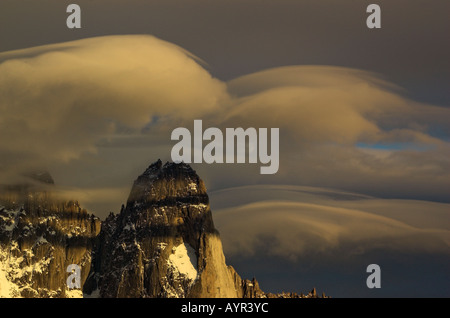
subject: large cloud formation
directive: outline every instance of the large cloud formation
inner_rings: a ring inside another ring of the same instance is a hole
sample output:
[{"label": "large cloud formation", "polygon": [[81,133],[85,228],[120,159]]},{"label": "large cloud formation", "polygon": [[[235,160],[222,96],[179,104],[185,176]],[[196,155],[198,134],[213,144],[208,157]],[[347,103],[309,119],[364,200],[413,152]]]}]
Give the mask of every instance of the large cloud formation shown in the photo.
[{"label": "large cloud formation", "polygon": [[41,162],[67,161],[78,158],[86,151],[95,152],[97,143],[120,131],[140,131],[155,117],[172,116],[176,118],[198,116],[204,112],[217,111],[227,97],[225,84],[212,78],[197,62],[193,56],[179,47],[150,36],[112,36],[88,39],[4,53],[0,55],[0,70],[1,148],[3,165],[8,159],[15,162],[25,160],[25,165],[29,165],[31,160]]},{"label": "large cloud formation", "polygon": [[449,202],[450,174],[450,152],[449,139],[450,109],[421,103],[408,99],[405,92],[380,76],[366,71],[332,66],[287,66],[254,73],[226,82],[213,78],[202,61],[180,47],[151,36],[129,35],[93,38],[2,53],[0,59],[0,183],[12,183],[22,172],[44,167],[49,169],[59,187],[59,193],[77,198],[100,217],[105,217],[110,210],[117,211],[125,200],[132,180],[157,158],[170,161],[171,131],[180,126],[192,129],[194,119],[203,119],[204,127],[280,128],[280,169],[276,175],[259,175],[259,165],[196,164],[195,168],[211,191],[211,203],[227,254],[236,258],[257,253],[295,263],[304,258],[337,260],[354,255],[373,255],[376,251],[430,255],[449,255],[448,203],[427,202],[422,200]]},{"label": "large cloud formation", "polygon": [[402,97],[397,93],[400,89],[369,72],[338,67],[324,66],[289,66],[259,72],[230,81],[228,86],[231,92],[241,97],[237,107],[228,116],[232,122],[238,117],[246,117],[254,119],[261,126],[278,124],[284,127],[289,127],[288,131],[294,138],[304,142],[320,142],[352,143],[363,140],[367,142],[410,142],[443,144],[440,140],[428,135],[429,124],[438,125],[448,131],[449,118],[440,117],[448,113],[447,109],[417,103]]},{"label": "large cloud formation", "polygon": [[324,66],[291,66],[263,71],[236,79],[228,83],[229,91],[237,98],[236,106],[227,115],[226,126],[242,122],[259,127],[280,126],[282,154],[280,161],[280,183],[301,183],[305,185],[326,186],[386,196],[393,192],[397,195],[430,199],[449,200],[445,190],[449,185],[450,175],[448,170],[450,149],[448,141],[450,118],[450,109],[416,102],[400,95],[401,90],[372,73],[345,68]]},{"label": "large cloud formation", "polygon": [[224,239],[226,252],[242,257],[264,253],[283,257],[295,261],[306,255],[317,254],[341,253],[345,255],[362,254],[368,250],[382,247],[395,251],[421,253],[450,253],[450,224],[448,216],[449,204],[409,200],[386,200],[345,192],[313,187],[259,185],[233,188],[213,192],[211,196],[214,203],[215,219]]},{"label": "large cloud formation", "polygon": [[[46,166],[54,172],[58,183],[73,187],[124,188],[148,163],[158,157],[170,159],[170,132],[179,125],[191,128],[193,119],[204,119],[204,127],[280,127],[280,171],[274,176],[259,176],[256,168],[245,165],[201,165],[197,166],[212,189],[259,183],[293,184],[331,187],[386,197],[415,198],[448,201],[450,150],[449,143],[450,109],[408,100],[398,87],[375,74],[361,70],[328,66],[287,66],[251,74],[226,82],[212,77],[204,67],[205,63],[180,47],[151,36],[130,35],[100,37],[9,52],[0,53],[0,120],[2,181],[7,182],[17,172],[37,166]],[[113,209],[125,199],[114,196],[109,209]],[[121,183],[110,175],[117,175],[124,179],[125,172],[131,175]]]}]

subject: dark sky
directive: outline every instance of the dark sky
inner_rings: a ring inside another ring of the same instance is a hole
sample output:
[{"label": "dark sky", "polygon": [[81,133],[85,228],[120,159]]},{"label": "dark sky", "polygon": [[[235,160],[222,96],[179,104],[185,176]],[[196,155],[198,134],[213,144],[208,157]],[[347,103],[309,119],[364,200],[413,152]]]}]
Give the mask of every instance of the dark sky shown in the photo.
[{"label": "dark sky", "polygon": [[66,6],[74,1],[43,0],[39,1],[27,0],[22,1],[4,0],[0,3],[0,52],[4,51],[101,35],[126,34],[151,34],[179,45],[206,61],[212,74],[223,80],[227,80],[259,70],[278,66],[312,64],[344,66],[379,72],[388,80],[406,88],[405,94],[417,100],[448,107],[450,101],[449,78],[449,68],[450,44],[448,40],[450,2],[445,0],[418,0],[376,1],[382,9],[382,29],[369,30],[365,25],[367,5],[375,1],[331,0],[279,0],[275,1],[247,0],[210,1],[204,0],[178,1],[169,0],[149,1],[138,0],[124,1],[77,0],[82,10],[82,29],[70,30],[66,27]]}]

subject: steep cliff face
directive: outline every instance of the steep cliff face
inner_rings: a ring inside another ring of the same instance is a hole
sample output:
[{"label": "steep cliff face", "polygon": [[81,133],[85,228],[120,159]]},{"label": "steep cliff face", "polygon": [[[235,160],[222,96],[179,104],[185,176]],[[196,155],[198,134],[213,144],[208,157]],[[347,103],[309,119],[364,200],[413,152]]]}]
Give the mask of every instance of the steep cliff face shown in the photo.
[{"label": "steep cliff face", "polygon": [[[280,298],[317,297],[315,289],[305,296],[292,293],[272,294],[263,292],[256,280],[243,280],[232,267],[226,265],[219,234],[215,228],[204,183],[189,165],[170,163],[163,164],[159,159],[147,169],[134,183],[126,204],[117,215],[112,213],[103,222],[80,207],[76,201],[62,201],[52,197],[51,190],[53,180],[48,173],[28,174],[32,181],[47,185],[38,191],[35,183],[3,187],[0,191],[0,297],[133,297],[252,298],[275,297]],[[81,289],[68,289],[66,283],[69,275],[66,271],[70,264],[77,264],[81,270]]]},{"label": "steep cliff face", "polygon": [[240,293],[240,286],[236,286],[233,271],[226,266],[220,239],[214,226],[204,183],[190,166],[183,164],[167,163],[163,166],[161,161],[156,161],[134,183],[127,204],[118,216],[110,215],[103,224],[98,247],[93,264],[93,270],[84,291],[88,294],[98,294],[102,297],[238,297]]},{"label": "steep cliff face", "polygon": [[[10,187],[3,191],[0,200],[0,297],[82,297],[81,290],[68,290],[66,284],[67,276],[66,269],[71,264],[80,264],[82,268],[81,275],[81,280],[83,284],[89,273],[93,240],[98,234],[100,230],[100,220],[86,212],[74,201],[64,202],[56,199],[47,191],[41,191],[33,190],[28,184]],[[45,175],[46,184],[54,182],[49,175]]]}]

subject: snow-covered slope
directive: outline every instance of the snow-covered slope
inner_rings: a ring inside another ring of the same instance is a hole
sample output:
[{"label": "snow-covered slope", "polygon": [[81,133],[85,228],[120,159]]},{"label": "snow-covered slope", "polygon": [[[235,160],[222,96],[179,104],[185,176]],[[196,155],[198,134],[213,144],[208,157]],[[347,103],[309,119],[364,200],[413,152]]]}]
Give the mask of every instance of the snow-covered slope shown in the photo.
[{"label": "snow-covered slope", "polygon": [[51,199],[48,194],[40,193],[27,194],[25,199],[13,204],[17,207],[10,209],[0,205],[0,297],[67,297],[82,296],[81,288],[77,291],[66,289],[66,282],[67,276],[66,267],[71,264],[78,264],[85,268],[81,276],[83,283],[89,271],[93,241],[100,229],[100,222],[98,218],[90,215],[75,202],[57,202]]}]

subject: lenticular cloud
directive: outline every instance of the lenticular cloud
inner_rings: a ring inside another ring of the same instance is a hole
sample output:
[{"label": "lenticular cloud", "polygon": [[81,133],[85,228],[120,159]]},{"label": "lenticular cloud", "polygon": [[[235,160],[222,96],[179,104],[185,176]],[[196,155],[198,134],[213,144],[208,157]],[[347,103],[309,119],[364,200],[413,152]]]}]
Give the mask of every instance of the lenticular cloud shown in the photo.
[{"label": "lenticular cloud", "polygon": [[155,118],[174,117],[179,119],[217,110],[227,100],[226,85],[213,77],[199,64],[199,60],[181,48],[151,36],[107,36],[9,52],[0,54],[0,68],[1,150],[11,161],[24,160],[67,161],[78,157],[85,151],[95,152],[98,140],[119,131],[139,131]]}]

